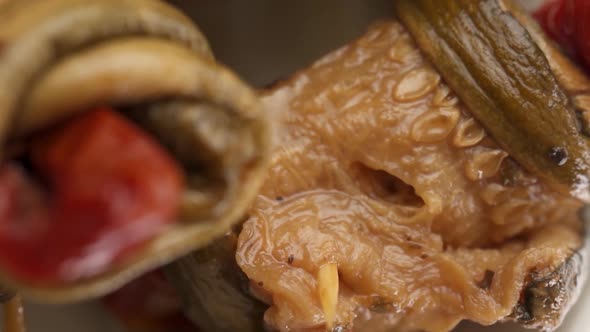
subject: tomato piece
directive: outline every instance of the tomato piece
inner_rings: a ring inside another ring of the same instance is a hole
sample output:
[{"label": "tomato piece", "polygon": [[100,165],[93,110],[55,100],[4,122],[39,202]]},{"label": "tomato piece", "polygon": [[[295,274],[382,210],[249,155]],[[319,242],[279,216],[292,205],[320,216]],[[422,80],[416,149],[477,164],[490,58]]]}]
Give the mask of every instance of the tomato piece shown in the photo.
[{"label": "tomato piece", "polygon": [[549,2],[539,9],[534,15],[547,34],[553,39],[567,52],[576,60],[581,62],[585,65],[586,69],[590,69],[590,1],[584,0],[558,0]]},{"label": "tomato piece", "polygon": [[104,271],[159,233],[174,220],[183,184],[182,171],[172,158],[154,140],[117,113],[109,109],[100,109],[85,114],[46,135],[35,140],[31,153],[33,165],[48,184],[49,190],[42,191],[13,166],[7,165],[0,172],[0,199],[5,202],[0,208],[0,265],[14,276],[36,282],[67,281],[94,275]]}]

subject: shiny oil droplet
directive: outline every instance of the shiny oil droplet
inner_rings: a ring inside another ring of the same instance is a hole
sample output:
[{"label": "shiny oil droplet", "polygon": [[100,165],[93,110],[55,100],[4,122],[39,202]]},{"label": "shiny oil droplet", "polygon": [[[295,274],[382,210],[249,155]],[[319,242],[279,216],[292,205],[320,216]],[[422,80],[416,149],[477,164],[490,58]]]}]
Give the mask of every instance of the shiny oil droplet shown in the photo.
[{"label": "shiny oil droplet", "polygon": [[458,99],[453,93],[448,86],[444,84],[440,84],[434,96],[432,101],[433,105],[440,107],[449,107],[454,106],[458,103]]},{"label": "shiny oil droplet", "polygon": [[486,134],[484,129],[472,118],[461,121],[457,127],[457,130],[453,138],[453,144],[458,147],[463,148],[473,146],[477,144],[482,141]]},{"label": "shiny oil droplet", "polygon": [[411,136],[414,141],[424,143],[431,143],[443,140],[450,134],[455,127],[460,116],[459,110],[455,108],[445,108],[441,109],[437,109],[428,111],[417,118],[412,127],[411,132]]},{"label": "shiny oil droplet", "polygon": [[392,47],[389,52],[389,56],[391,60],[398,63],[402,63],[407,59],[416,51],[415,47],[412,47],[408,40],[403,38],[399,38]]},{"label": "shiny oil droplet", "polygon": [[581,125],[581,132],[586,136],[590,136],[590,95],[584,95],[573,96],[573,102],[576,107],[576,112],[577,116],[580,121]]},{"label": "shiny oil droplet", "polygon": [[470,160],[468,160],[465,167],[466,175],[470,180],[475,181],[492,177],[498,172],[503,161],[508,155],[505,151],[497,149],[482,149],[476,152]]},{"label": "shiny oil droplet", "polygon": [[562,166],[565,165],[568,159],[568,154],[566,149],[562,147],[554,147],[548,152],[548,156],[551,161],[558,166]]}]

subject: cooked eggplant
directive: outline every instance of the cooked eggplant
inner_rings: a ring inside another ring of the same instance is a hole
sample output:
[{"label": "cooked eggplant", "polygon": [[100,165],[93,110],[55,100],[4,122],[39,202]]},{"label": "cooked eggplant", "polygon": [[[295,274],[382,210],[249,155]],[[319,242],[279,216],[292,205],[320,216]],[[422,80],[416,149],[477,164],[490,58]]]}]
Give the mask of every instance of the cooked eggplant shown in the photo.
[{"label": "cooked eggplant", "polygon": [[[559,325],[585,281],[588,248],[584,224],[577,215],[586,193],[570,191],[576,177],[588,175],[575,167],[555,165],[559,151],[548,155],[552,148],[568,144],[568,158],[581,158],[584,168],[585,141],[574,113],[585,91],[576,89],[575,78],[585,82],[584,76],[549,44],[534,24],[510,1],[442,1],[452,9],[433,16],[438,1],[423,2],[434,7],[428,21],[438,25],[453,21],[454,15],[478,18],[474,29],[452,24],[454,38],[475,39],[471,34],[485,29],[493,43],[481,53],[467,54],[472,82],[465,83],[469,76],[457,75],[448,80],[448,71],[434,69],[449,59],[446,53],[429,63],[428,51],[409,32],[425,33],[419,20],[389,21],[375,25],[360,39],[326,56],[288,80],[261,94],[264,103],[272,112],[278,127],[270,171],[239,235],[235,259],[226,250],[219,254],[202,250],[174,263],[169,271],[185,299],[188,315],[210,331],[228,331],[223,310],[203,314],[202,305],[217,292],[236,294],[228,306],[238,308],[249,300],[252,306],[267,305],[266,312],[239,310],[233,313],[238,321],[263,321],[267,329],[283,331],[404,331],[447,332],[466,319],[485,325],[512,319],[527,327],[550,331]],[[472,58],[481,57],[493,62],[495,46],[523,42],[531,56],[518,61],[507,56],[495,67],[484,68]],[[251,281],[247,290],[232,278],[222,282],[202,278],[213,266],[237,264]],[[485,78],[487,70],[505,71],[504,64],[522,76],[521,69],[529,68],[522,80],[489,82],[506,74]],[[493,95],[481,108],[473,111],[473,97]],[[514,121],[526,109],[530,117],[523,123]],[[419,6],[422,2],[402,1],[400,5]],[[538,144],[539,150],[526,150],[526,145]],[[227,285],[218,289],[209,286],[220,283]],[[498,90],[512,83],[508,92]]]},{"label": "cooked eggplant", "polygon": [[69,121],[81,112],[103,105],[113,106],[141,125],[174,156],[184,170],[186,182],[176,215],[176,221],[142,245],[104,269],[68,279],[47,281],[26,280],[11,272],[7,266],[0,266],[0,282],[36,301],[51,302],[69,302],[98,296],[117,288],[142,273],[173,260],[222,236],[243,214],[259,188],[269,153],[269,131],[260,103],[250,88],[227,69],[215,62],[205,38],[189,19],[171,6],[157,0],[105,0],[101,1],[63,0],[45,1],[21,0],[4,2],[0,7],[0,130],[4,143],[1,150],[3,161],[19,156],[20,146],[26,146],[31,138]]}]

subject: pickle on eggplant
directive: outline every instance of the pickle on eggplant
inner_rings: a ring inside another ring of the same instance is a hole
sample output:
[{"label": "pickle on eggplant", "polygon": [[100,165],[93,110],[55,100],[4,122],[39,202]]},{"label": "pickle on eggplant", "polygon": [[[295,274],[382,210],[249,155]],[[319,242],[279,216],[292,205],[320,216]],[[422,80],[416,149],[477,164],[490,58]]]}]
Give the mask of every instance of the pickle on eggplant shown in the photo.
[{"label": "pickle on eggplant", "polygon": [[4,159],[12,148],[32,134],[66,120],[77,113],[102,105],[114,106],[154,134],[184,167],[187,183],[179,207],[178,220],[136,252],[99,275],[64,282],[41,283],[19,280],[0,267],[0,282],[29,298],[41,302],[70,302],[102,295],[117,288],[148,270],[161,266],[207,244],[226,233],[243,215],[258,189],[269,158],[270,137],[267,122],[260,103],[253,90],[226,68],[215,62],[206,40],[191,20],[169,5],[157,0],[54,0],[50,1],[14,0],[0,5],[0,137],[4,143],[0,149],[0,156]]},{"label": "pickle on eggplant", "polygon": [[497,142],[505,149],[526,169],[539,175],[556,187],[569,192],[577,197],[586,201],[590,200],[589,176],[590,172],[590,160],[588,140],[581,132],[574,105],[556,78],[544,54],[528,32],[510,12],[504,10],[503,6],[509,6],[508,0],[502,4],[497,0],[442,0],[402,0],[396,2],[397,15],[414,37],[420,48],[438,70],[444,79]]}]

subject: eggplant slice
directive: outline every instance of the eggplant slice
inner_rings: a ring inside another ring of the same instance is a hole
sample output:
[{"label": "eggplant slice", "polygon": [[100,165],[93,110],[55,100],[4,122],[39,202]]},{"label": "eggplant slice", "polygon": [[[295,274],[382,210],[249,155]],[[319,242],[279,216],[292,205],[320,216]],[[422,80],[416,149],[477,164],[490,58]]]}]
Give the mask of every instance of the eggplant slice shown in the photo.
[{"label": "eggplant slice", "polygon": [[61,284],[31,284],[12,278],[5,270],[0,273],[1,283],[22,293],[25,297],[44,302],[69,302],[99,296],[115,289],[141,274],[206,245],[228,231],[242,216],[259,188],[270,150],[268,125],[257,97],[250,88],[228,70],[215,62],[205,38],[190,20],[174,8],[160,1],[150,0],[106,0],[96,1],[74,0],[14,0],[0,5],[0,132],[5,143],[1,150],[5,159],[10,146],[29,135],[67,119],[76,113],[102,105],[111,105],[136,120],[159,139],[184,166],[189,181],[180,204],[179,220],[171,228],[151,241],[136,254],[107,272],[90,278]]},{"label": "eggplant slice", "polygon": [[[396,20],[376,24],[360,39],[326,56],[288,80],[263,93],[263,101],[272,112],[277,138],[269,171],[259,195],[239,233],[235,261],[232,246],[199,251],[172,264],[167,270],[184,298],[188,317],[210,331],[229,331],[237,328],[226,321],[230,310],[236,322],[253,321],[245,331],[256,331],[260,324],[277,331],[345,331],[448,332],[464,319],[486,325],[509,320],[548,332],[556,328],[577,298],[586,278],[588,245],[585,227],[577,212],[584,202],[564,191],[536,168],[527,169],[512,157],[510,144],[504,150],[427,59],[407,29]],[[555,50],[526,15],[515,11],[513,15],[531,31],[531,38],[545,54],[555,89],[567,98],[561,111],[581,111],[587,92],[584,75]],[[213,298],[235,299],[218,311],[204,306]],[[235,271],[236,264],[249,280],[249,286],[232,272],[220,282],[224,270]],[[501,3],[502,10],[520,10],[507,0]],[[258,310],[238,310],[245,307],[255,308],[263,304],[268,307],[264,315]],[[526,137],[532,145],[536,143],[534,135]]]}]

